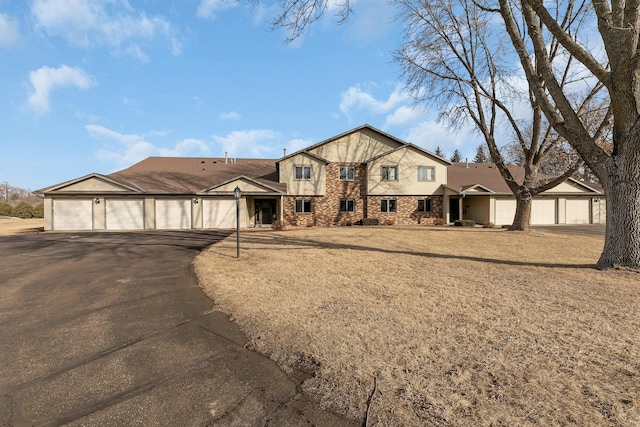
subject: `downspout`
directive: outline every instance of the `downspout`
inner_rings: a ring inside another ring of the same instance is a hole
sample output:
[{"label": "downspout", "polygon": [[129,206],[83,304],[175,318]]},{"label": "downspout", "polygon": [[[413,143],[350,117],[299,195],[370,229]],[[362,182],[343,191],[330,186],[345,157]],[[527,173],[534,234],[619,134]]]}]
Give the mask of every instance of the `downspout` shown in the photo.
[{"label": "downspout", "polygon": [[459,219],[461,220],[465,219],[463,217],[463,213],[464,199],[466,195],[465,193],[461,193],[461,197],[459,201]]}]

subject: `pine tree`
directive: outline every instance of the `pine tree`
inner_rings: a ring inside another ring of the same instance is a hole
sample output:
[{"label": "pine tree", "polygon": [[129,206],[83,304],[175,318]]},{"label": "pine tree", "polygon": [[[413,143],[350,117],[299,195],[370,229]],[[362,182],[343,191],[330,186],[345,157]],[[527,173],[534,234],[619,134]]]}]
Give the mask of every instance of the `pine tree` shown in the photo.
[{"label": "pine tree", "polygon": [[446,157],[445,156],[440,147],[438,145],[435,150],[435,154],[440,157],[442,158]]},{"label": "pine tree", "polygon": [[451,162],[456,163],[460,163],[462,160],[462,156],[458,149],[456,149],[453,154],[450,160]]},{"label": "pine tree", "polygon": [[475,163],[486,163],[489,161],[483,144],[479,144],[481,145],[478,145],[476,154],[474,160]]}]

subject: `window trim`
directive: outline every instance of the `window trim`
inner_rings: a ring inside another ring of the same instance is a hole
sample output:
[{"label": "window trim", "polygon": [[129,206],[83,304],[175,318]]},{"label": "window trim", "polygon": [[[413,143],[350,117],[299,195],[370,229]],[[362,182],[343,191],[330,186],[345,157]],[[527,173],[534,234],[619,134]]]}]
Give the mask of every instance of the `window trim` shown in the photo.
[{"label": "window trim", "polygon": [[[342,213],[355,213],[356,211],[356,200],[352,198],[344,198],[339,200],[339,212]],[[352,206],[352,210],[349,210],[349,202],[351,202]],[[345,204],[345,208],[344,210],[342,209],[343,205],[343,201]]]},{"label": "window trim", "polygon": [[[397,199],[395,198],[381,198],[380,201],[380,212],[382,213],[389,214],[393,214],[397,213]],[[391,210],[391,203],[389,202],[393,202],[393,210]],[[383,210],[383,205],[387,207]]]},{"label": "window trim", "polygon": [[[433,200],[430,198],[421,198],[417,200],[417,212],[424,213],[432,213],[433,211]],[[420,202],[424,202],[424,210],[420,210]],[[429,209],[426,208],[428,207]]]},{"label": "window trim", "polygon": [[[436,171],[434,166],[418,166],[418,178],[417,176],[418,182],[435,182],[436,180]],[[420,172],[421,168],[425,168],[425,179],[421,179]],[[432,171],[431,174],[431,179],[429,179],[429,173],[430,169]]]},{"label": "window trim", "polygon": [[[294,165],[294,179],[297,180],[302,181],[302,180],[306,181],[311,180],[312,170],[312,166],[310,165]],[[301,170],[301,176],[299,179],[297,172],[298,168],[302,169]],[[308,177],[305,176],[305,170],[308,169]]]},{"label": "window trim", "polygon": [[[381,166],[381,180],[384,181],[398,181],[399,179],[399,169],[397,165],[385,165]],[[392,179],[389,178],[389,171],[392,169],[396,170],[395,171],[395,177]]]},{"label": "window trim", "polygon": [[[308,198],[298,198],[300,199],[295,199],[295,203],[294,210],[296,214],[311,214],[313,210],[313,206],[312,199]],[[305,205],[308,201],[309,210],[308,211],[304,211]],[[301,202],[301,206],[302,210],[298,210],[298,202]]]},{"label": "window trim", "polygon": [[[339,180],[342,181],[354,181],[355,179],[355,167],[353,166],[340,166],[339,169]],[[345,170],[345,178],[342,177],[342,171]],[[349,173],[351,170],[351,178],[349,177]]]}]

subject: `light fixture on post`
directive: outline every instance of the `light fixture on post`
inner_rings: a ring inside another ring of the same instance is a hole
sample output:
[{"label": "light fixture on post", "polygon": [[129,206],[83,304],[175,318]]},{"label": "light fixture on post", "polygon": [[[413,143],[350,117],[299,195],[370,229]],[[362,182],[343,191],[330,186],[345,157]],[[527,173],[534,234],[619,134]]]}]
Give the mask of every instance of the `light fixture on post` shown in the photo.
[{"label": "light fixture on post", "polygon": [[233,192],[234,197],[236,201],[236,229],[237,251],[237,259],[240,255],[240,236],[239,232],[240,226],[240,211],[239,207],[240,207],[239,203],[241,196],[241,189],[237,185]]}]

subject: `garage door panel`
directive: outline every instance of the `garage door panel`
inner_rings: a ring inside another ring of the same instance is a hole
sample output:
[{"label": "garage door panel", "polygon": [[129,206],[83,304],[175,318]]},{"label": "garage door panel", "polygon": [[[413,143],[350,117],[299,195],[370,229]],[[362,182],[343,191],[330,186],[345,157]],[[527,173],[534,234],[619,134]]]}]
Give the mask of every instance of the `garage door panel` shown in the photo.
[{"label": "garage door panel", "polygon": [[203,219],[204,223],[203,225],[205,229],[222,228],[235,228],[236,214],[236,207],[235,200],[221,199],[205,199],[203,205]]},{"label": "garage door panel", "polygon": [[515,215],[516,207],[516,201],[513,199],[495,199],[495,224],[500,225],[508,225],[512,224]]},{"label": "garage door panel", "polygon": [[110,230],[137,230],[144,229],[144,200],[109,199],[105,200],[106,206],[106,228]]},{"label": "garage door panel", "polygon": [[566,199],[566,224],[586,224],[590,223],[590,199]]},{"label": "garage door panel", "polygon": [[156,200],[156,207],[155,212],[157,229],[191,229],[192,220],[191,199],[187,199],[185,200]]},{"label": "garage door panel", "polygon": [[538,225],[543,225],[556,224],[556,198],[550,199],[535,199],[532,201],[532,205],[531,224]]},{"label": "garage door panel", "polygon": [[53,230],[93,230],[93,199],[62,199],[64,200],[53,199]]}]

